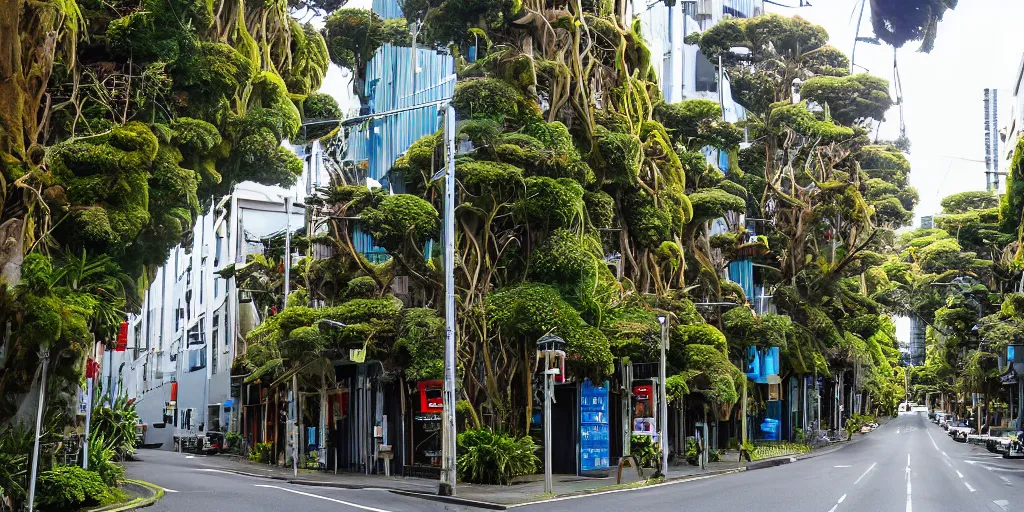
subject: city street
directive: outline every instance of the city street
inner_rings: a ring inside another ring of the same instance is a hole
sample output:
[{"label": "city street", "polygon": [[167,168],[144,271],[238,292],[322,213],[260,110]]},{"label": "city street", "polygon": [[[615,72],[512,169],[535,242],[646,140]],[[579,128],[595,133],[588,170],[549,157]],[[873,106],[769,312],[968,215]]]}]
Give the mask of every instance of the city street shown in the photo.
[{"label": "city street", "polygon": [[354,511],[361,510],[374,512],[425,511],[463,511],[471,509],[391,493],[386,489],[347,489],[294,485],[278,480],[250,477],[216,469],[203,467],[203,457],[158,450],[143,450],[137,455],[138,461],[127,463],[128,477],[148,481],[166,489],[164,497],[145,510],[155,512],[188,512],[211,511],[225,512],[292,511],[312,512],[323,511]]},{"label": "city street", "polygon": [[[514,508],[526,511],[584,510],[588,512],[632,510],[670,511],[683,510],[718,511],[757,510],[761,512],[842,512],[846,511],[897,512],[933,512],[1024,511],[1024,461],[1002,459],[981,447],[954,442],[922,412],[901,415],[859,442],[835,452],[778,467],[704,479],[574,497],[560,498]],[[203,458],[149,450],[141,452],[139,461],[128,464],[129,477],[150,481],[168,490],[152,511],[210,510],[227,511],[328,510],[415,511],[471,510],[463,507],[394,494],[385,489],[364,489],[358,490],[292,485],[277,480],[249,477],[204,467]]]},{"label": "city street", "polygon": [[1024,461],[1003,459],[988,452],[984,448],[955,442],[939,427],[927,419],[926,412],[902,414],[858,443],[829,454],[778,467],[624,493],[612,493],[522,507],[528,511],[584,510],[588,512],[633,510],[638,509],[664,511],[676,510],[723,511],[756,510],[760,512],[939,512],[1024,511]]}]

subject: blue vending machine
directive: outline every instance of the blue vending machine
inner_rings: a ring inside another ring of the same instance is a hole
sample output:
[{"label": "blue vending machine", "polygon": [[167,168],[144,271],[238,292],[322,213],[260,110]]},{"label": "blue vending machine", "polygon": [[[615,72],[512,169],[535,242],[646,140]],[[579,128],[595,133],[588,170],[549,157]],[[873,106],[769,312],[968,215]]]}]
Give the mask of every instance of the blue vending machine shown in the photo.
[{"label": "blue vending machine", "polygon": [[595,386],[588,380],[584,381],[580,389],[580,474],[591,476],[606,476],[609,468],[609,394],[608,381],[604,382],[602,386]]}]

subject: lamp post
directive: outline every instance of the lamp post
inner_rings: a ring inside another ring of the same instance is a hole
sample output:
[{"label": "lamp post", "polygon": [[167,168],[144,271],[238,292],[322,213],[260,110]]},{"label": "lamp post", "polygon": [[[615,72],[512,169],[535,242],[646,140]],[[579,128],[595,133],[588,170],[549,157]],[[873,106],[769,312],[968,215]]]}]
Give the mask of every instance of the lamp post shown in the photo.
[{"label": "lamp post", "polygon": [[[538,339],[538,356],[543,356],[544,364],[544,369],[542,373],[544,384],[544,465],[545,469],[544,490],[545,494],[553,494],[553,487],[551,442],[551,408],[554,380],[554,376],[560,374],[560,370],[557,360],[565,357],[564,347],[566,342],[560,337],[549,333]],[[552,366],[552,359],[556,360]]]},{"label": "lamp post", "polygon": [[659,439],[659,443],[661,451],[661,462],[659,470],[655,476],[667,477],[668,465],[668,448],[667,435],[668,429],[667,398],[666,351],[668,347],[668,317],[665,315],[658,315],[658,320],[661,327],[660,359],[659,364],[659,376],[661,383],[659,401],[659,422],[660,426]]},{"label": "lamp post", "polygon": [[443,233],[444,245],[445,319],[444,372],[442,437],[442,468],[438,491],[439,495],[450,496],[455,494],[456,476],[456,427],[455,423],[456,347],[454,264],[455,242],[455,145],[456,123],[454,107],[448,102],[444,111],[444,129],[446,144],[446,167],[444,173],[444,199]]},{"label": "lamp post", "polygon": [[39,449],[43,415],[45,407],[45,398],[47,382],[47,373],[49,358],[49,346],[45,342],[41,347],[41,354],[42,366],[39,397],[34,437],[34,442],[30,478],[30,483],[28,501],[28,508],[29,512],[34,511],[34,502],[36,486],[36,481],[39,465]]}]

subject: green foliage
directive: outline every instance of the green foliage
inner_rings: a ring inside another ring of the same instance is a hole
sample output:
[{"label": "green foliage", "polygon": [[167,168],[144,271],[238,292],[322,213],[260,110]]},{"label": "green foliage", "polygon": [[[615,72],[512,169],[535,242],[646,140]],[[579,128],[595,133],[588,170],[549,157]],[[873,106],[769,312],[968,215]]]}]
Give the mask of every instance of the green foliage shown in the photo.
[{"label": "green foliage", "polygon": [[564,229],[557,229],[545,241],[533,254],[530,271],[533,279],[539,282],[569,284],[594,281],[597,271],[597,266],[602,264],[596,255],[596,242],[591,238],[584,236],[580,236]]},{"label": "green foliage", "polygon": [[533,474],[540,463],[533,440],[528,436],[518,437],[488,429],[465,430],[458,434],[457,443],[459,455],[457,465],[460,481],[472,483],[509,485],[516,477]]},{"label": "green foliage", "polygon": [[482,78],[470,80],[460,81],[456,86],[452,101],[452,105],[460,119],[485,119],[518,127],[523,126],[533,121],[539,120],[540,114],[536,106],[525,101],[521,93],[506,81],[494,78]]},{"label": "green foliage", "polygon": [[402,364],[407,380],[412,381],[438,379],[443,377],[444,322],[435,310],[427,308],[407,308],[402,311],[399,323],[397,338],[393,348],[394,354]]},{"label": "green foliage", "polygon": [[941,204],[944,214],[955,214],[966,213],[972,210],[984,210],[999,207],[999,198],[994,195],[991,191],[965,191],[950,195],[942,199]]},{"label": "green foliage", "polygon": [[735,307],[722,314],[722,320],[726,336],[729,340],[730,345],[742,349],[753,346],[786,347],[788,338],[792,336],[794,327],[789,316],[767,313],[756,317],[751,309],[744,307]]},{"label": "green foliage", "polygon": [[746,208],[746,204],[744,198],[738,197],[726,191],[718,189],[703,189],[689,195],[689,199],[693,207],[693,221],[697,223],[715,219],[724,216],[726,212],[745,212]]},{"label": "green foliage", "polygon": [[63,465],[58,465],[49,470],[41,472],[39,476],[39,488],[36,497],[36,507],[41,510],[70,510],[77,509],[83,506],[107,504],[111,501],[111,494],[108,487],[97,473],[83,469],[77,466]]},{"label": "green foliage", "polygon": [[865,73],[856,75],[838,77],[828,76],[812,77],[803,83],[800,90],[801,97],[819,104],[828,106],[831,115],[838,123],[849,126],[867,119],[884,121],[886,112],[893,104],[889,92],[889,83],[885,80]]},{"label": "green foliage", "polygon": [[733,147],[743,140],[743,131],[735,126],[722,120],[721,107],[716,101],[701,99],[692,99],[673,104],[661,103],[654,109],[655,117],[659,119],[669,131],[674,141],[684,144],[686,147],[698,149],[705,146],[710,146],[722,149],[728,149]]},{"label": "green foliage", "polygon": [[851,138],[855,132],[849,128],[835,124],[829,120],[819,120],[807,108],[806,101],[800,103],[778,106],[771,111],[771,121],[774,125],[791,129],[800,134],[813,137],[819,137],[827,141],[837,141],[844,138]]},{"label": "green foliage", "polygon": [[870,423],[874,423],[875,420],[873,416],[867,415],[854,414],[849,418],[847,420],[844,429],[848,436],[847,441],[852,438],[853,433],[858,432],[862,426]]},{"label": "green foliage", "polygon": [[273,443],[267,442],[265,443],[255,443],[253,447],[250,449],[248,457],[250,461],[267,464],[272,462],[274,449]]},{"label": "green foliage", "polygon": [[393,252],[409,246],[418,248],[423,246],[427,240],[437,237],[439,232],[438,213],[430,203],[416,196],[409,194],[397,194],[387,196],[377,205],[363,211],[362,220],[366,228],[374,237],[376,243]]},{"label": "green foliage", "polygon": [[125,477],[125,468],[113,460],[118,455],[113,448],[107,445],[102,435],[93,435],[89,441],[89,470],[98,474],[105,485],[109,487],[117,487]]},{"label": "green foliage", "polygon": [[139,416],[135,408],[134,399],[129,399],[123,394],[106,407],[99,399],[94,401],[91,420],[91,435],[95,438],[102,439],[104,446],[112,450],[118,457],[122,457],[135,451],[135,429]]},{"label": "green foliage", "polygon": [[410,36],[403,23],[390,20],[384,20],[370,10],[357,8],[345,8],[332,12],[325,21],[326,46],[332,62],[361,74],[366,63],[371,59],[378,48],[385,43],[407,44]]},{"label": "green foliage", "polygon": [[611,370],[612,356],[607,339],[601,331],[587,324],[581,317],[579,312],[561,296],[556,288],[550,285],[527,282],[518,286],[500,290],[488,294],[486,307],[489,320],[505,336],[527,340],[532,343],[550,330],[566,341],[566,350],[569,355],[569,365],[588,375],[601,375]]},{"label": "green foliage", "polygon": [[630,454],[634,456],[641,467],[655,467],[660,459],[660,446],[654,442],[652,436],[640,435],[632,435],[630,445]]},{"label": "green foliage", "polygon": [[583,188],[576,182],[568,178],[554,179],[548,177],[538,176],[525,178],[526,192],[525,197],[521,200],[516,202],[515,208],[518,215],[526,221],[553,228],[570,226],[583,217]]}]

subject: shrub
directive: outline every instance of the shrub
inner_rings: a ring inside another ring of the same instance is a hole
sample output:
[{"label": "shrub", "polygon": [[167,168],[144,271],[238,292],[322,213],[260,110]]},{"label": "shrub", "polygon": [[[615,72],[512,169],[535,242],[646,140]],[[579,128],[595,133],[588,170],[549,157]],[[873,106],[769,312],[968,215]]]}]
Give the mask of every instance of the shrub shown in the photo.
[{"label": "shrub", "polygon": [[42,473],[39,478],[39,491],[36,497],[36,507],[41,510],[73,510],[84,506],[110,503],[115,497],[97,473],[76,466],[58,465],[49,470]]},{"label": "shrub", "polygon": [[256,443],[249,452],[249,460],[260,463],[270,463],[272,459],[273,444],[268,442],[266,443]]},{"label": "shrub", "polygon": [[467,482],[475,483],[508,485],[516,477],[534,473],[540,461],[535,453],[536,447],[529,435],[517,439],[512,435],[496,432],[490,429],[466,430],[459,434],[457,443],[459,456],[457,465],[460,479]]},{"label": "shrub", "polygon": [[631,436],[630,453],[634,456],[641,467],[653,467],[660,459],[660,446],[654,442],[652,436],[640,435]]},{"label": "shrub", "polygon": [[106,444],[103,436],[101,435],[94,435],[90,441],[89,452],[89,469],[99,475],[104,484],[110,487],[116,487],[123,479],[125,475],[125,468],[113,460],[117,455],[114,449]]},{"label": "shrub", "polygon": [[236,454],[241,453],[242,443],[242,437],[239,433],[235,432],[228,432],[226,436],[226,442],[230,453],[234,453]]}]

